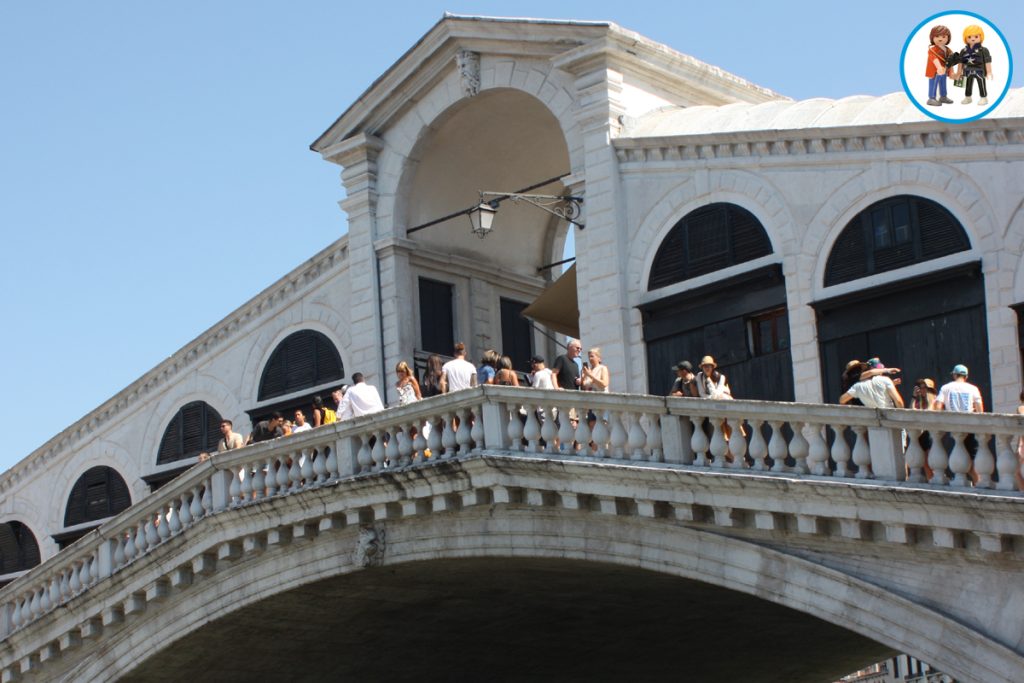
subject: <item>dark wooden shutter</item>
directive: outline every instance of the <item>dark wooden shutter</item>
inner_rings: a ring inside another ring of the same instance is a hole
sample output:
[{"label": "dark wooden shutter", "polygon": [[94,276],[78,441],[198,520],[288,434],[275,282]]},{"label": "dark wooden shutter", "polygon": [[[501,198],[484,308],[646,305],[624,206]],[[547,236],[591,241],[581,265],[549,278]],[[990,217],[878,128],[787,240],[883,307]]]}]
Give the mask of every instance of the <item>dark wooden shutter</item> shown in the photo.
[{"label": "dark wooden shutter", "polygon": [[527,304],[507,299],[501,297],[500,305],[502,344],[500,352],[510,357],[514,369],[519,370],[527,367],[527,362],[533,354],[533,339],[529,321],[522,316],[522,311],[526,308]]},{"label": "dark wooden shutter", "polygon": [[201,400],[187,404],[179,409],[166,428],[158,449],[157,464],[160,465],[197,456],[201,452],[215,450],[219,437],[219,425],[222,418],[218,411]]},{"label": "dark wooden shutter", "polygon": [[0,524],[0,574],[6,574],[30,569],[40,563],[40,554],[36,538],[26,525],[16,521]]},{"label": "dark wooden shutter", "polygon": [[[829,286],[851,281],[877,273],[886,272],[927,260],[970,249],[970,242],[964,229],[948,210],[934,202],[917,196],[901,195],[873,203],[849,222],[835,242],[826,264],[825,285]],[[909,235],[904,234],[909,226]]]},{"label": "dark wooden shutter", "polygon": [[114,515],[130,506],[131,502],[129,490],[123,478],[113,469],[105,466],[98,466],[89,469],[76,481],[68,500],[64,522],[65,528],[91,521],[99,520]]},{"label": "dark wooden shutter", "polygon": [[420,277],[419,282],[420,325],[422,350],[446,355],[452,353],[454,345],[454,334],[453,285]]},{"label": "dark wooden shutter", "polygon": [[770,241],[760,222],[748,211],[736,205],[724,203],[715,203],[694,210],[673,227],[659,247],[652,266],[648,287],[652,290],[758,258],[772,253]]},{"label": "dark wooden shutter", "polygon": [[261,376],[257,400],[265,400],[336,381],[344,378],[344,371],[340,356],[334,344],[322,333],[311,330],[303,330],[290,335],[279,344],[272,354]]}]

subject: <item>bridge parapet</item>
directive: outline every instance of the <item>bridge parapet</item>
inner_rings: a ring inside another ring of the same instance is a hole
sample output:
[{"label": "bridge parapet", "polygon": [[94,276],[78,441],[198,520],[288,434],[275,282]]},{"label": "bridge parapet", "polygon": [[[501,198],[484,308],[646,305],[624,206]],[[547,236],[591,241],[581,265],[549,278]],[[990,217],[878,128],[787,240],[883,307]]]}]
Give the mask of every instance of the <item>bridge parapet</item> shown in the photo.
[{"label": "bridge parapet", "polygon": [[[481,387],[324,427],[310,432],[221,454],[194,468],[0,591],[0,634],[5,639],[135,563],[184,530],[222,512],[354,479],[367,479],[487,454],[597,463],[610,462],[690,472],[846,482],[855,485],[959,491],[976,496],[1012,496],[1017,458],[1011,447],[1022,431],[1017,416],[881,411],[863,408],[742,401],[717,401],[579,392],[554,392],[498,387]],[[642,517],[666,516],[733,526],[742,506],[761,531],[775,529],[780,515],[793,514],[793,506],[756,498],[749,490],[699,501],[690,491],[678,491],[665,500],[642,497],[632,503]],[[305,533],[300,524],[218,546],[215,556],[203,554],[148,587],[138,601],[156,600],[211,569],[212,563],[259,549],[255,545],[283,542],[274,535]],[[1002,518],[983,520],[992,528],[973,529],[967,513],[964,520],[922,520],[936,548],[962,548],[964,532],[977,532],[980,549],[1002,553],[1020,533],[1019,524],[1002,529]],[[30,671],[44,659],[76,646],[106,619],[117,621],[133,608],[131,599],[96,623],[89,621],[4,671]],[[556,492],[521,483],[527,500],[556,496],[567,506],[580,505],[580,495],[564,483]],[[887,541],[900,542],[914,522],[895,509],[892,515],[879,517]],[[401,501],[371,504],[372,517],[387,518],[396,503],[400,514],[417,514],[423,497],[410,497]],[[794,516],[799,531],[817,534],[828,511],[810,506]],[[836,526],[847,539],[871,534],[853,513]],[[923,483],[924,453],[917,438],[927,431],[933,438],[928,460],[935,475]],[[974,461],[979,486],[972,488],[966,434],[976,434],[979,446]],[[612,491],[590,503],[614,514],[623,494]],[[507,481],[489,492],[493,503],[508,495]],[[360,524],[365,506],[352,504],[349,523]],[[444,494],[428,501],[435,512],[449,505]],[[941,441],[948,432],[956,443],[948,455]],[[903,432],[911,438],[904,468]],[[318,525],[334,523],[325,516]]]}]

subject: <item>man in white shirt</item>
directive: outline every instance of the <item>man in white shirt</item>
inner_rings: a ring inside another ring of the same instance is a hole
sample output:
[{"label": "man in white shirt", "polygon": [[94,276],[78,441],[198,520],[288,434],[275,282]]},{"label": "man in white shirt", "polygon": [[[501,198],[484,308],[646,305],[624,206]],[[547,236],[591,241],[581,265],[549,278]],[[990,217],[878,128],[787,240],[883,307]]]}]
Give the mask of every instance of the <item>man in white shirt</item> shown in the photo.
[{"label": "man in white shirt", "polygon": [[934,410],[945,410],[955,412],[984,412],[983,401],[978,387],[967,382],[968,368],[962,364],[956,364],[951,373],[954,380],[942,386],[934,405]]},{"label": "man in white shirt", "polygon": [[454,348],[454,358],[446,363],[442,367],[441,387],[442,393],[448,393],[472,387],[477,385],[477,370],[473,364],[465,360],[466,352],[465,344],[458,342]]},{"label": "man in white shirt", "polygon": [[365,383],[362,373],[354,373],[352,377],[353,383],[345,392],[340,404],[337,419],[342,420],[382,411],[384,407],[377,388]]},{"label": "man in white shirt", "polygon": [[312,427],[305,419],[305,415],[301,409],[296,409],[294,417],[294,425],[291,431],[292,434],[297,434],[311,429]]},{"label": "man in white shirt", "polygon": [[[839,402],[844,405],[857,398],[865,407],[874,408],[904,408],[904,403],[891,378],[886,375],[877,375],[859,381],[852,385],[848,391],[839,397]],[[867,370],[868,366],[862,363],[862,371]]]}]

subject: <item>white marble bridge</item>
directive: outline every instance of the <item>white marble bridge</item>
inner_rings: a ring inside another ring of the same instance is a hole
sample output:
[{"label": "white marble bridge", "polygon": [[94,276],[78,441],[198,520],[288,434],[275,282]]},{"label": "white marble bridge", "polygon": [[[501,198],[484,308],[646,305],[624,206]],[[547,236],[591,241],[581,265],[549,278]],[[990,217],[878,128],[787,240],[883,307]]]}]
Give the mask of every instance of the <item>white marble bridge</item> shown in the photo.
[{"label": "white marble bridge", "polygon": [[[337,676],[394,680],[422,677],[589,680],[629,676],[642,680],[688,671],[692,680],[825,680],[902,650],[964,681],[1020,681],[1024,673],[1024,494],[1015,490],[1016,447],[1022,424],[1017,416],[882,411],[834,406],[688,399],[482,387],[215,456],[194,468],[0,590],[0,670],[3,682],[22,680],[314,680]],[[965,435],[978,435],[974,486]],[[572,412],[600,417],[592,428],[563,419]],[[925,430],[934,437],[927,459],[916,438]]]}]

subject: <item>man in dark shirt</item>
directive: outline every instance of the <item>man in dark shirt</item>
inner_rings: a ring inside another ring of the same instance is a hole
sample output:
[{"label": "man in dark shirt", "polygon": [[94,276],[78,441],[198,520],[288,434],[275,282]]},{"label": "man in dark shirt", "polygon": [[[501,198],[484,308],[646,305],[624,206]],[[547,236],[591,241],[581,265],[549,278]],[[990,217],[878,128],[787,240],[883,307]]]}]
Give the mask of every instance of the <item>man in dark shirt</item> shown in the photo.
[{"label": "man in dark shirt", "polygon": [[551,369],[557,378],[557,386],[562,389],[579,389],[581,380],[581,366],[576,359],[580,357],[582,349],[580,341],[572,338],[567,345],[567,352],[557,357]]},{"label": "man in dark shirt", "polygon": [[247,440],[246,444],[257,443],[284,436],[284,432],[282,427],[284,418],[279,412],[275,412],[268,420],[258,422],[254,427]]},{"label": "man in dark shirt", "polygon": [[677,377],[671,389],[670,396],[692,397],[697,398],[699,395],[694,374],[692,370],[692,364],[688,361],[682,361],[672,367],[676,371]]}]

